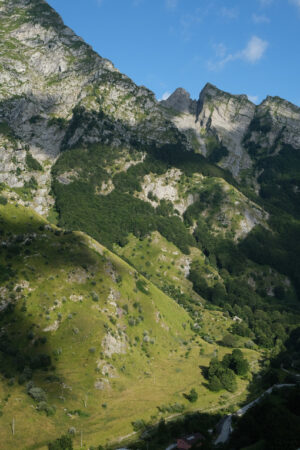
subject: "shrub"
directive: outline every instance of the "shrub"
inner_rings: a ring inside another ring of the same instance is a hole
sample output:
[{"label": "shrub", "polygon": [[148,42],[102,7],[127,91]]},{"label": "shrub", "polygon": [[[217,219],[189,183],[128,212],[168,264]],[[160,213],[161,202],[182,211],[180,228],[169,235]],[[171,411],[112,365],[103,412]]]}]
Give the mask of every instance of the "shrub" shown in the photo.
[{"label": "shrub", "polygon": [[219,378],[215,375],[214,376],[213,375],[209,381],[209,389],[212,391],[218,392],[219,391],[223,388],[222,384]]},{"label": "shrub", "polygon": [[92,299],[94,302],[98,302],[99,301],[99,297],[97,293],[93,291],[91,294]]},{"label": "shrub", "polygon": [[140,420],[137,420],[133,422],[132,423],[133,428],[136,432],[144,430],[146,428],[146,424],[144,420],[142,419],[138,419]]},{"label": "shrub", "polygon": [[189,393],[190,394],[184,394],[184,396],[188,401],[192,403],[196,402],[198,398],[198,394],[194,388],[192,388]]},{"label": "shrub", "polygon": [[222,341],[222,345],[223,345],[227,347],[233,347],[237,346],[238,342],[238,340],[234,335],[230,334],[226,334],[223,338]]},{"label": "shrub", "polygon": [[43,168],[39,162],[28,152],[27,151],[26,158],[26,164],[28,168],[28,169],[36,171],[43,171]]},{"label": "shrub", "polygon": [[0,204],[2,205],[6,205],[8,201],[7,198],[1,195],[0,196]]},{"label": "shrub", "polygon": [[44,401],[42,401],[38,403],[37,408],[38,411],[43,411],[45,412],[47,416],[53,416],[55,414],[56,410],[54,406],[52,406],[48,405],[48,403]]},{"label": "shrub", "polygon": [[36,401],[38,402],[42,402],[46,401],[47,397],[46,392],[41,388],[33,386],[28,390],[28,394]]},{"label": "shrub", "polygon": [[73,446],[71,437],[67,435],[64,435],[62,436],[51,443],[48,444],[48,450],[73,450]]}]

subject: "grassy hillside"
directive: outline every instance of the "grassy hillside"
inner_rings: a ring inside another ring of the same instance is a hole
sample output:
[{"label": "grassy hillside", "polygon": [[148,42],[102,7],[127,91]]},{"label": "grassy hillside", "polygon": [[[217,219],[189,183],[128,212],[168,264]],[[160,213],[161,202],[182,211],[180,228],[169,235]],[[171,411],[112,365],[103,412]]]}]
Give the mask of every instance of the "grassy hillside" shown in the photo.
[{"label": "grassy hillside", "polygon": [[[290,332],[299,322],[299,307],[295,290],[298,286],[297,264],[299,256],[298,222],[279,211],[275,215],[270,204],[257,197],[258,205],[241,192],[227,173],[207,161],[200,155],[185,151],[179,146],[166,146],[144,150],[122,149],[97,144],[84,148],[80,148],[64,151],[53,168],[53,187],[60,225],[67,228],[84,230],[103,244],[113,248],[166,293],[186,308],[195,320],[200,296],[215,308],[222,308],[231,317],[238,316],[244,323],[235,324],[231,331],[234,335],[245,338],[263,347],[281,349]],[[164,254],[162,248],[168,249],[169,255]],[[158,243],[152,236],[160,236]]]},{"label": "grassy hillside", "polygon": [[[0,432],[7,449],[20,448],[43,448],[48,441],[72,429],[76,429],[75,442],[78,446],[82,429],[84,444],[95,445],[132,432],[132,423],[140,419],[156,421],[162,416],[189,410],[192,406],[183,395],[193,387],[198,391],[199,399],[192,407],[203,409],[218,407],[221,393],[213,393],[209,391],[199,366],[207,367],[216,350],[221,356],[230,349],[205,342],[191,330],[191,318],[180,306],[132,267],[91,238],[79,232],[67,232],[50,225],[33,211],[14,204],[0,205],[1,253],[1,331]],[[234,394],[233,403],[246,394],[247,381],[239,380],[238,395]],[[253,368],[257,367],[258,353],[248,350],[247,355],[254,364]],[[15,424],[15,435],[11,434],[13,419]],[[212,320],[213,315],[205,317],[207,321]],[[224,334],[229,323],[222,328]],[[228,403],[232,397],[228,393]]]}]

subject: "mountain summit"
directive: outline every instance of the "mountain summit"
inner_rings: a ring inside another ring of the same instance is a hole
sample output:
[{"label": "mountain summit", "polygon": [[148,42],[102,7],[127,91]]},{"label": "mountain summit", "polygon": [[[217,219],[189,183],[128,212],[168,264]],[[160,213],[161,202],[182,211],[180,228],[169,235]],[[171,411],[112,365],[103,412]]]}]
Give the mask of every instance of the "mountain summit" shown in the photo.
[{"label": "mountain summit", "polygon": [[257,107],[244,95],[233,95],[207,83],[196,101],[181,87],[166,100],[158,103],[151,91],[119,72],[109,60],[103,58],[63,23],[58,14],[43,0],[0,0],[0,420],[1,445],[6,449],[70,447],[70,438],[76,448],[115,448],[139,439],[134,448],[165,448],[189,430],[200,431],[210,447],[211,431],[217,436],[219,416],[229,409],[237,410],[250,392],[261,392],[275,383],[290,383],[300,359],[297,343],[299,339],[300,131],[300,109],[277,97],[268,97]]},{"label": "mountain summit", "polygon": [[[299,137],[300,108],[278,97],[267,97],[258,107],[251,102],[246,95],[233,95],[223,91],[208,82],[200,93],[198,101],[191,100],[189,94],[182,88],[177,89],[166,101],[161,101],[162,106],[176,110],[178,114],[171,118],[181,132],[185,133],[190,142],[194,141],[194,148],[206,156],[210,156],[212,138],[226,149],[215,162],[224,168],[230,170],[235,177],[239,179],[243,171],[253,168],[253,159],[251,155],[251,149],[255,146],[264,148],[266,152],[268,148],[273,148],[274,153],[285,145],[291,145],[295,148],[300,148]],[[263,136],[253,132],[259,131],[259,123],[265,132]]]},{"label": "mountain summit", "polygon": [[184,113],[188,113],[195,114],[196,112],[196,107],[197,103],[196,101],[191,99],[190,95],[185,89],[181,88],[177,88],[168,98],[167,100],[164,100],[160,102],[161,105],[166,107],[168,108],[172,108],[176,111]]}]

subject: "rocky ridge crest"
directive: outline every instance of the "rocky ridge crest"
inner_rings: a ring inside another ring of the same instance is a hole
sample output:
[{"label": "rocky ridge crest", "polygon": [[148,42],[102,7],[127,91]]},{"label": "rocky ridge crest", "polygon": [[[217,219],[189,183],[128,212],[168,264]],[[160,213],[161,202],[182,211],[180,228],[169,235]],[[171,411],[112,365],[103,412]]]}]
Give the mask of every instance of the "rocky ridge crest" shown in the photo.
[{"label": "rocky ridge crest", "polygon": [[224,146],[227,150],[216,163],[232,172],[235,177],[239,179],[244,171],[253,167],[254,161],[249,152],[249,143],[264,149],[272,148],[275,155],[286,144],[290,145],[296,149],[300,149],[300,108],[278,97],[267,97],[260,105],[256,106],[244,95],[233,95],[220,90],[208,82],[200,93],[196,106],[196,111],[183,106],[185,99],[190,99],[190,106],[194,104],[186,90],[181,96],[182,101],[177,101],[181,90],[177,90],[165,101],[160,102],[162,106],[176,110],[177,114],[172,114],[167,109],[166,111],[180,131],[184,132],[197,151],[208,157],[217,146]]}]

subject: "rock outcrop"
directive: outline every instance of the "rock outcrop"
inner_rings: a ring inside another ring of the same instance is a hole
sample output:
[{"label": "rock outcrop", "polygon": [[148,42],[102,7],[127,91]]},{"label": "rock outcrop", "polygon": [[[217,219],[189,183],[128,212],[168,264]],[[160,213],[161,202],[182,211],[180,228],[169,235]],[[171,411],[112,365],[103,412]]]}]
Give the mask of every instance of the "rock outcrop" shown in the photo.
[{"label": "rock outcrop", "polygon": [[196,100],[192,100],[189,93],[185,89],[181,88],[177,88],[167,99],[160,102],[162,106],[167,107],[165,108],[170,108],[181,113],[196,114],[197,108],[197,104]]},{"label": "rock outcrop", "polygon": [[[165,118],[152,92],[143,86],[136,86],[132,80],[118,71],[110,61],[100,56],[69,28],[65,26],[59,15],[43,0],[8,0],[0,3],[0,49],[1,55],[0,86],[0,135],[5,136],[3,128],[11,130],[13,137],[12,150],[28,151],[36,156],[40,162],[47,160],[52,164],[58,156],[61,149],[98,142],[117,146],[146,145],[176,142],[182,138],[174,125]],[[9,177],[7,172],[0,176],[8,185],[22,187],[27,178],[19,174],[17,179]],[[0,151],[1,155],[7,151],[2,145]],[[9,169],[17,171],[17,164]],[[10,160],[15,159],[12,152]]]},{"label": "rock outcrop", "polygon": [[[278,97],[267,97],[258,107],[249,101],[246,95],[233,95],[220,90],[211,84],[207,83],[201,92],[195,108],[195,101],[191,100],[189,94],[183,89],[178,89],[165,101],[160,102],[162,106],[177,111],[177,115],[166,112],[181,132],[185,133],[191,145],[198,151],[222,167],[229,170],[239,180],[244,171],[253,167],[254,163],[253,153],[249,149],[254,146],[265,149],[272,148],[274,153],[278,152],[285,143],[296,149],[300,149],[300,108]],[[224,149],[218,153],[218,149]]]}]

